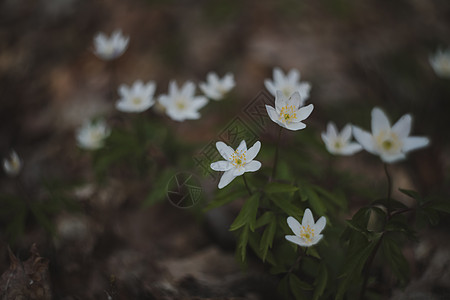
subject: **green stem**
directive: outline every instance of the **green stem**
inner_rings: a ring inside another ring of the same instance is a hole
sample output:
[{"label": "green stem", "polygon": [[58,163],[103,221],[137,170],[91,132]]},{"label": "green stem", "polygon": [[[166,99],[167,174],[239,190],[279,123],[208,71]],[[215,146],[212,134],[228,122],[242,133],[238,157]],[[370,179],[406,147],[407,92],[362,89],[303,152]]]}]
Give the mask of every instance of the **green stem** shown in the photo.
[{"label": "green stem", "polygon": [[252,196],[252,194],[251,189],[250,189],[246,179],[245,176],[245,174],[243,174],[242,177],[245,185],[250,196]]},{"label": "green stem", "polygon": [[365,292],[366,292],[370,269],[375,257],[378,250],[381,244],[382,240],[384,236],[384,232],[377,242],[377,243],[369,257],[364,267],[363,273],[364,277],[359,299],[364,300]]},{"label": "green stem", "polygon": [[271,181],[275,178],[278,161],[278,157],[279,149],[280,140],[282,129],[281,125],[279,131],[277,141],[275,155],[274,159],[274,163],[272,171],[272,174],[270,180]]},{"label": "green stem", "polygon": [[387,187],[387,215],[389,219],[391,212],[391,194],[392,184],[392,180],[390,176],[388,170],[387,165],[388,164],[384,163],[384,169],[387,179],[388,186]]},{"label": "green stem", "polygon": [[303,256],[307,256],[306,252],[306,248],[302,249],[302,247],[299,247],[299,255],[295,262],[288,271],[288,273],[291,273],[300,263]]}]

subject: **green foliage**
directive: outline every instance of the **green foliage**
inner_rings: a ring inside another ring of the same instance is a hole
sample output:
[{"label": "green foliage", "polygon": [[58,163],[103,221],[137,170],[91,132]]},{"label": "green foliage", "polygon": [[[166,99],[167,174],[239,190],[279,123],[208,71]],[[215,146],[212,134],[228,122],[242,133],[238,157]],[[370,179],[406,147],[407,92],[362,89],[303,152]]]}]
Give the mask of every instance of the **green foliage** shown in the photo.
[{"label": "green foliage", "polygon": [[259,194],[255,194],[248,198],[245,202],[240,212],[230,227],[230,231],[234,231],[240,228],[245,225],[247,225],[251,231],[255,231],[256,217],[258,208],[259,200]]}]

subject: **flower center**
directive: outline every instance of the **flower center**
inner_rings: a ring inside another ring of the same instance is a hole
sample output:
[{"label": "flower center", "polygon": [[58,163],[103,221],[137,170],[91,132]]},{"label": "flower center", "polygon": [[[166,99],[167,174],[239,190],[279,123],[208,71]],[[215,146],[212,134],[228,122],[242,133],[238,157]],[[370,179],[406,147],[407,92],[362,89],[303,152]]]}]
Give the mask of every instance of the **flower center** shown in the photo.
[{"label": "flower center", "polygon": [[138,105],[142,103],[142,99],[139,97],[134,97],[132,100],[133,104]]},{"label": "flower center", "polygon": [[306,226],[301,226],[301,228],[300,237],[307,241],[309,243],[311,243],[313,238],[314,238],[314,229],[313,229],[308,225]]},{"label": "flower center", "polygon": [[294,108],[291,104],[290,106],[287,105],[281,108],[281,110],[279,120],[284,123],[289,123],[294,120],[296,119],[296,112],[294,112]]},{"label": "flower center", "polygon": [[340,149],[343,147],[343,143],[339,140],[336,140],[334,144],[335,149],[339,150]]},{"label": "flower center", "polygon": [[246,160],[246,151],[243,151],[243,152],[239,154],[236,149],[236,151],[232,154],[231,158],[231,162],[236,168],[240,168],[241,167],[245,164]]},{"label": "flower center", "polygon": [[179,98],[175,103],[176,107],[180,110],[185,110],[187,106],[186,103],[185,99],[183,98]]},{"label": "flower center", "polygon": [[394,132],[384,130],[386,131],[381,131],[375,139],[377,145],[380,150],[387,153],[392,154],[394,154],[400,152],[402,147],[402,142]]}]

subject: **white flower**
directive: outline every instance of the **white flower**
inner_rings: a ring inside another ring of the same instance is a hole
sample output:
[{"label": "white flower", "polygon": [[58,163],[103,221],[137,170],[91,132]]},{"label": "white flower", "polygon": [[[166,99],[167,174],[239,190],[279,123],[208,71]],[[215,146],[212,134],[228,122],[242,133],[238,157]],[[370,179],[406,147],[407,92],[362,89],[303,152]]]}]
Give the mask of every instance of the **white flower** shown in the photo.
[{"label": "white flower", "polygon": [[221,100],[235,85],[234,77],[232,73],[227,73],[221,80],[216,73],[211,72],[207,74],[207,82],[203,82],[199,84],[199,86],[203,93],[209,98],[213,100]]},{"label": "white flower", "polygon": [[242,175],[246,172],[254,172],[260,169],[262,163],[253,160],[258,153],[261,147],[261,143],[258,140],[251,148],[247,150],[246,142],[243,139],[235,151],[231,147],[220,141],[216,143],[216,148],[225,160],[215,162],[210,165],[211,168],[216,171],[225,171],[220,180],[218,186],[220,190],[227,185],[236,177]]},{"label": "white flower", "polygon": [[111,60],[116,58],[122,55],[126,49],[129,41],[129,37],[123,36],[121,30],[117,30],[112,33],[111,37],[107,37],[104,33],[98,33],[94,38],[94,53],[100,58],[104,60]]},{"label": "white flower", "polygon": [[359,128],[360,127],[353,126],[353,134],[355,138],[362,146],[367,151],[378,156],[386,163],[392,163],[406,158],[406,153],[410,151],[424,147],[429,144],[429,139],[425,137],[421,137],[409,136],[411,129],[412,118],[410,114],[407,114],[402,117],[391,127],[389,120],[382,110],[376,107],[372,111],[372,121],[371,119],[372,134]]},{"label": "white flower", "polygon": [[285,76],[280,68],[274,68],[273,73],[273,81],[267,78],[264,82],[265,86],[270,93],[274,96],[276,96],[276,91],[280,90],[286,98],[291,96],[295,92],[299,92],[301,99],[300,106],[303,106],[306,99],[308,99],[311,87],[311,84],[308,82],[300,82],[300,72],[296,69],[291,69],[289,73]]},{"label": "white flower", "polygon": [[176,121],[183,121],[187,119],[199,119],[200,117],[198,110],[207,104],[208,99],[202,96],[194,96],[195,92],[195,86],[193,82],[187,81],[179,90],[175,81],[171,81],[169,84],[169,93],[166,95],[162,95],[158,98],[158,102],[164,107],[166,112],[169,117]]},{"label": "white flower", "polygon": [[9,158],[4,158],[3,163],[3,167],[6,174],[12,177],[18,175],[21,170],[22,166],[22,162],[17,153],[13,150],[12,150],[10,154]]},{"label": "white flower", "polygon": [[324,228],[326,224],[326,218],[322,216],[315,224],[311,209],[307,208],[304,213],[301,225],[296,219],[291,216],[287,218],[287,222],[289,226],[295,235],[286,235],[285,238],[289,241],[304,247],[308,247],[312,246],[316,244],[321,240],[323,236],[321,232]]},{"label": "white flower", "polygon": [[150,81],[144,85],[141,81],[137,81],[130,87],[123,84],[119,86],[118,91],[121,97],[116,104],[116,108],[120,111],[125,112],[130,112],[137,113],[142,112],[146,110],[152,106],[155,102],[153,98],[154,93],[156,88],[156,84],[152,81]]},{"label": "white flower", "polygon": [[296,131],[297,130],[303,129],[307,126],[302,121],[306,119],[312,112],[314,107],[312,103],[304,107],[300,107],[302,102],[299,92],[294,92],[288,99],[279,89],[276,93],[275,104],[275,108],[274,108],[266,104],[266,109],[269,116],[272,121],[287,129]]},{"label": "white flower", "polygon": [[356,143],[350,142],[352,135],[352,126],[348,123],[339,134],[337,127],[333,122],[329,122],[327,126],[327,132],[322,132],[321,137],[325,144],[328,151],[333,154],[342,155],[351,155],[362,150],[362,146]]},{"label": "white flower", "polygon": [[81,148],[89,150],[95,150],[100,148],[104,145],[104,140],[108,137],[110,133],[110,129],[108,128],[106,124],[103,120],[100,120],[96,122],[92,122],[86,121],[83,125],[77,132],[77,136],[78,146]]},{"label": "white flower", "polygon": [[445,50],[439,49],[435,54],[429,57],[429,61],[434,71],[438,76],[450,78],[450,49]]}]

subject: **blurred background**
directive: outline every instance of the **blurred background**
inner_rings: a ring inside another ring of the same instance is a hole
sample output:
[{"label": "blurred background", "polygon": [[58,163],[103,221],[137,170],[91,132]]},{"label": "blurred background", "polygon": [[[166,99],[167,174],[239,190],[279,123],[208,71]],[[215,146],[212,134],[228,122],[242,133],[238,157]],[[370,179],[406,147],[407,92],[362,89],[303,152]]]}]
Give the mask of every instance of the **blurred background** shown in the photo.
[{"label": "blurred background", "polygon": [[[255,260],[244,274],[233,258],[233,244],[224,240],[228,220],[205,223],[198,220],[197,214],[173,207],[166,200],[144,209],[138,203],[148,192],[148,182],[130,179],[127,173],[116,173],[106,184],[95,186],[85,183],[94,180],[90,156],[76,148],[75,131],[86,119],[103,115],[112,124],[120,124],[121,120],[114,107],[117,86],[122,83],[130,85],[136,80],[154,80],[157,84],[156,95],[167,92],[169,80],[202,82],[209,71],[235,74],[236,86],[232,96],[220,103],[211,103],[204,109],[200,120],[177,123],[166,118],[162,123],[175,132],[175,136],[190,144],[189,156],[215,138],[220,130],[264,89],[264,79],[271,78],[274,66],[287,72],[292,68],[300,69],[302,80],[312,83],[310,102],[316,106],[308,125],[317,139],[330,119],[340,127],[350,122],[370,129],[370,111],[375,106],[383,107],[393,122],[406,113],[412,113],[414,120],[412,134],[428,136],[432,140],[431,146],[410,156],[408,162],[392,166],[395,185],[442,197],[449,196],[450,79],[439,78],[430,66],[429,59],[438,49],[450,48],[450,2],[446,0],[421,1],[353,0],[214,1],[76,0],[2,0],[0,4],[0,151],[3,158],[14,148],[25,163],[22,176],[27,192],[37,195],[43,178],[67,183],[84,182],[71,197],[82,203],[82,213],[60,212],[52,216],[59,239],[50,238],[42,228],[29,226],[11,249],[20,260],[27,260],[32,243],[37,243],[40,255],[50,260],[48,284],[55,299],[126,299],[196,299],[200,298],[247,299],[274,299],[276,284],[262,272],[262,266]],[[406,299],[414,293],[423,293],[425,300],[449,292],[450,272],[441,268],[444,263],[449,263],[448,220],[445,226],[427,233],[419,251],[415,245],[405,255],[410,257],[414,284],[405,291],[385,291],[385,298]],[[131,38],[127,52],[113,63],[106,63],[93,54],[93,37],[99,32],[109,33],[119,28]],[[377,158],[365,154],[337,161],[335,166],[383,182],[383,173]],[[3,231],[0,235],[0,273],[6,271],[10,263],[6,236]],[[1,174],[2,193],[12,190],[16,182]],[[206,190],[212,193],[217,183],[208,182]],[[440,254],[438,262],[432,259]]]}]

